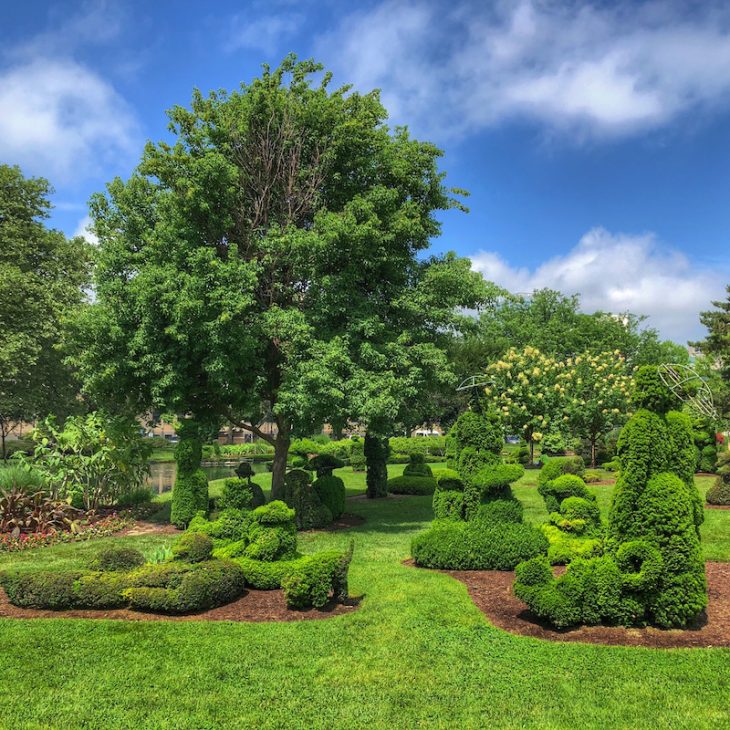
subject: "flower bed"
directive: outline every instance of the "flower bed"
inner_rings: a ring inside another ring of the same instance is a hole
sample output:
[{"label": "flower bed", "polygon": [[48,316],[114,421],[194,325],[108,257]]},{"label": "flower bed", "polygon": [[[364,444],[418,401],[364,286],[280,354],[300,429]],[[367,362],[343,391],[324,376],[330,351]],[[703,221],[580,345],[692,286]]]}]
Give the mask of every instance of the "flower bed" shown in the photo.
[{"label": "flower bed", "polygon": [[75,532],[67,531],[55,531],[28,533],[23,533],[16,537],[8,533],[0,534],[0,552],[18,552],[29,549],[61,543],[79,542],[96,538],[107,537],[132,525],[135,521],[129,513],[112,513],[86,526]]}]

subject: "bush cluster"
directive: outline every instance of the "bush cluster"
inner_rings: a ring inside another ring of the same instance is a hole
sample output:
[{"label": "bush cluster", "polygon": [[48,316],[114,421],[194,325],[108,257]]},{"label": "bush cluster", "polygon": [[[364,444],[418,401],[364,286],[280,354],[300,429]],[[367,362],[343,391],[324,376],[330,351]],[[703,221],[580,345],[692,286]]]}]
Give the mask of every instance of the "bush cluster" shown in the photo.
[{"label": "bush cluster", "polygon": [[426,464],[424,454],[417,452],[410,454],[409,462],[403,470],[403,476],[433,477],[433,473],[430,466]]},{"label": "bush cluster", "polygon": [[565,473],[547,482],[539,483],[538,492],[543,498],[548,513],[559,512],[562,501],[570,497],[579,497],[585,500],[591,501],[595,501],[595,496],[590,493],[587,488],[585,483],[581,477],[571,473]]},{"label": "bush cluster", "polygon": [[433,494],[436,488],[436,481],[433,477],[423,476],[404,476],[393,477],[387,481],[387,487],[388,493],[394,494],[413,495],[429,495]]},{"label": "bush cluster", "polygon": [[344,602],[348,597],[348,573],[353,551],[353,542],[345,554],[335,550],[325,551],[300,559],[282,579],[282,587],[289,608],[304,609],[311,606],[320,608],[327,604],[331,597],[338,602]]},{"label": "bush cluster", "polygon": [[436,521],[429,530],[416,536],[412,541],[411,552],[417,565],[431,568],[461,570],[512,570],[521,562],[547,551],[549,543],[541,531],[523,523],[500,523],[478,518],[468,522],[450,520]]},{"label": "bush cluster", "polygon": [[340,478],[329,473],[318,477],[314,482],[312,486],[322,503],[330,510],[333,519],[338,519],[343,514],[345,509],[346,492],[344,481]]},{"label": "bush cluster", "polygon": [[[692,623],[707,604],[706,582],[699,540],[699,526],[703,518],[702,507],[693,478],[695,455],[691,421],[686,414],[668,411],[676,401],[672,393],[663,385],[656,369],[644,367],[638,371],[634,396],[638,409],[622,430],[616,445],[620,469],[607,527],[606,554],[598,558],[572,561],[564,576],[553,578],[547,558],[519,567],[514,591],[536,613],[560,627],[583,623],[653,624],[663,628],[682,628]],[[571,502],[572,514],[563,516],[588,523],[592,512],[584,505]]]},{"label": "bush cluster", "polygon": [[284,484],[284,502],[294,509],[297,528],[301,530],[307,530],[323,527],[331,523],[333,519],[332,513],[328,506],[324,504],[312,483],[311,474],[303,469],[292,469],[285,475]]}]

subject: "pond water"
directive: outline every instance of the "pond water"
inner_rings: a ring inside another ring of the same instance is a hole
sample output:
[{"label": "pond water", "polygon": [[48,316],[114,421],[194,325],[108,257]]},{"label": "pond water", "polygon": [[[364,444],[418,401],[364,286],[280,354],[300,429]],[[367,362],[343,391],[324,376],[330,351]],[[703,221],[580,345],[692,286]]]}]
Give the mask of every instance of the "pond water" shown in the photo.
[{"label": "pond water", "polygon": [[[176,476],[176,462],[152,462],[150,466],[150,473],[147,479],[147,484],[157,495],[171,490],[174,484]],[[241,462],[235,459],[230,461],[214,463],[210,462],[205,462],[200,466],[206,474],[209,481],[235,476],[235,468]],[[254,473],[259,473],[267,471],[266,463],[253,461],[252,465]]]}]

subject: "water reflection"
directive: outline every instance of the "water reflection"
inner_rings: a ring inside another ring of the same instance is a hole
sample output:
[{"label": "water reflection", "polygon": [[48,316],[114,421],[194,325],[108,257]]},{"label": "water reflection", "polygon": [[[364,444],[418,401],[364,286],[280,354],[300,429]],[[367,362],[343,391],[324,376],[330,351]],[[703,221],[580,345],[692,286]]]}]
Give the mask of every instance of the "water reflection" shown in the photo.
[{"label": "water reflection", "polygon": [[[151,462],[150,473],[147,479],[147,485],[152,488],[155,493],[160,494],[171,490],[174,484],[176,476],[176,462]],[[239,462],[238,460],[216,463],[204,463],[201,467],[206,474],[209,481],[235,476],[235,469]],[[260,473],[267,470],[266,463],[254,462],[252,466],[255,473]]]}]

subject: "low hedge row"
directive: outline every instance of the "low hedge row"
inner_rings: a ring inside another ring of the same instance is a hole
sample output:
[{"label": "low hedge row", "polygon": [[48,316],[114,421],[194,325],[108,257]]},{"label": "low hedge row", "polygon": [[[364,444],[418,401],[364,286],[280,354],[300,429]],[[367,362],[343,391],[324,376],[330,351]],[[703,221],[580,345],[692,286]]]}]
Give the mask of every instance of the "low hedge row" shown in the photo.
[{"label": "low hedge row", "polygon": [[436,481],[433,477],[421,476],[404,476],[392,477],[388,480],[387,485],[388,492],[392,494],[417,495],[429,495],[433,494],[436,488]]},{"label": "low hedge row", "polygon": [[511,522],[501,524],[478,518],[468,522],[454,521],[435,521],[429,530],[415,537],[412,542],[411,551],[416,564],[430,568],[460,570],[511,570],[524,561],[546,552],[549,543],[541,531],[526,524]]}]

